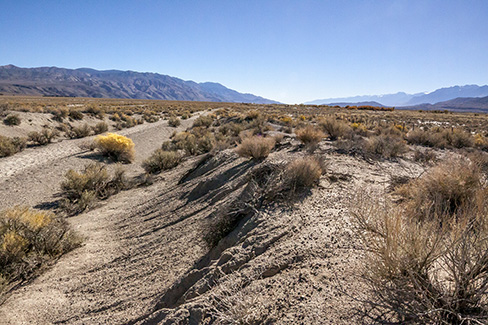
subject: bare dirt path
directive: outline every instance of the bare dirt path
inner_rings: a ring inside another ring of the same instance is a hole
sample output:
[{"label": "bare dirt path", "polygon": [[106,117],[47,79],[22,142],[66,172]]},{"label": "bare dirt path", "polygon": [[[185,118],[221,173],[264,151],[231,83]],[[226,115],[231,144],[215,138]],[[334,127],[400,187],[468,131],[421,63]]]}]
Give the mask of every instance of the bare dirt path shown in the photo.
[{"label": "bare dirt path", "polygon": [[[124,229],[131,229],[119,223],[139,223],[141,219],[130,217],[140,215],[144,219],[145,202],[160,194],[161,187],[152,187],[151,189],[143,188],[121,193],[107,201],[103,202],[99,208],[69,219],[70,224],[84,237],[83,246],[63,257],[52,267],[30,284],[15,291],[0,308],[0,324],[24,324],[66,322],[72,323],[77,320],[69,318],[73,316],[84,317],[82,323],[108,323],[114,316],[114,310],[106,305],[121,303],[119,299],[126,299],[130,289],[119,285],[122,278],[134,276],[134,272],[149,272],[143,266],[139,269],[123,270],[124,265],[106,277],[103,272],[93,278],[92,274],[107,264],[111,263],[129,250],[121,236]],[[16,204],[34,206],[55,200],[64,174],[71,168],[80,169],[91,161],[90,152],[80,148],[81,143],[92,141],[93,137],[75,140],[66,140],[43,147],[31,148],[20,153],[0,160],[0,210]],[[140,163],[146,158],[176,131],[183,130],[192,124],[196,116],[183,122],[179,128],[167,127],[167,121],[145,124],[116,132],[131,138],[135,142],[136,156],[133,164],[125,166],[129,174],[137,174],[143,172]],[[96,311],[100,314],[100,308],[110,310],[111,314],[103,320],[96,321],[90,319],[91,312]],[[122,319],[116,317],[118,324],[129,316],[125,315]],[[137,281],[142,285],[146,281]],[[127,284],[135,283],[128,280]],[[131,309],[137,311],[137,307]]]},{"label": "bare dirt path", "polygon": [[[65,173],[70,169],[80,169],[87,164],[92,161],[91,152],[79,147],[84,143],[88,143],[93,140],[94,136],[73,140],[66,140],[40,147],[31,148],[12,156],[0,159],[0,210],[17,204],[33,206],[55,200],[54,196],[59,190],[59,186]],[[124,166],[130,175],[142,171],[140,163],[152,153],[155,149],[159,148],[162,142],[168,139],[173,132],[183,130],[191,125],[195,117],[184,121],[179,128],[167,127],[167,121],[162,120],[155,123],[147,123],[116,132],[133,139],[136,149],[136,158],[133,164]]]}]

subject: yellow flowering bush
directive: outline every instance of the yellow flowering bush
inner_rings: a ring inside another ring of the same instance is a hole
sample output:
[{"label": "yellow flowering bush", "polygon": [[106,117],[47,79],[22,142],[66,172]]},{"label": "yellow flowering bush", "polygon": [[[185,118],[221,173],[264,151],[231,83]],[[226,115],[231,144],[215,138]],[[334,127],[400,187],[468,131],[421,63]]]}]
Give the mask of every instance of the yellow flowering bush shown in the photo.
[{"label": "yellow flowering bush", "polygon": [[132,162],[135,154],[134,149],[134,144],[132,140],[124,136],[113,133],[109,133],[106,135],[99,135],[95,140],[95,145],[103,154],[116,161],[128,163]]}]

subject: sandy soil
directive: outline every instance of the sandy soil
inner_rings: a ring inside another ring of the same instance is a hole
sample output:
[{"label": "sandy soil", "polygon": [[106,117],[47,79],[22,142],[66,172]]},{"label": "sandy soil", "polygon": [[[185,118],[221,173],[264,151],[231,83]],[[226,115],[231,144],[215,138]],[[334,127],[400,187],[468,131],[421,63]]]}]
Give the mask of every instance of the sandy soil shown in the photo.
[{"label": "sandy soil", "polygon": [[[55,195],[59,190],[59,185],[65,173],[70,169],[81,169],[88,163],[94,160],[94,154],[82,146],[91,142],[95,136],[80,139],[70,140],[57,140],[53,143],[46,146],[28,148],[23,151],[12,156],[0,159],[0,209],[17,204],[33,206],[53,201]],[[174,131],[180,131],[190,126],[196,116],[191,119],[182,121],[182,125],[177,128],[167,127],[167,121],[161,120],[155,123],[146,123],[116,132],[132,139],[136,146],[136,158],[133,164],[124,166],[128,174],[137,174],[143,171],[139,164],[145,159],[156,149],[160,147],[161,143],[169,138]],[[31,117],[37,125],[42,124],[45,118],[38,112],[36,117]],[[6,129],[0,134],[8,136],[14,136],[16,130]]]},{"label": "sandy soil", "polygon": [[[358,306],[354,299],[366,294],[356,278],[361,253],[356,244],[348,210],[359,189],[383,193],[389,184],[390,175],[418,175],[423,171],[422,167],[406,161],[369,163],[362,159],[333,153],[331,146],[325,143],[319,150],[327,156],[328,169],[319,186],[293,206],[271,205],[242,220],[234,231],[213,250],[206,248],[202,238],[202,232],[212,215],[246,193],[249,172],[259,166],[235,155],[230,149],[201,161],[201,157],[190,158],[175,170],[160,175],[152,185],[122,192],[101,203],[98,208],[69,219],[74,228],[85,238],[83,246],[62,257],[57,263],[33,281],[11,293],[0,309],[1,324],[65,323],[76,324],[176,323],[197,324],[210,315],[224,322],[231,322],[243,315],[249,315],[249,320],[260,321],[264,319],[283,324],[348,324],[358,322],[352,315]],[[78,146],[89,139],[63,141],[40,148],[28,149],[16,155],[0,160],[0,209],[16,204],[45,205],[55,200],[63,174],[70,168],[81,168],[93,158]],[[132,138],[136,145],[137,158],[135,163],[126,167],[134,175],[141,172],[140,162],[172,134],[175,129],[167,127],[165,120],[152,124],[144,124],[119,132]],[[296,148],[295,140],[287,140],[294,145],[285,145],[267,159],[267,163],[280,163],[302,155]],[[181,129],[192,124],[184,120]]]}]

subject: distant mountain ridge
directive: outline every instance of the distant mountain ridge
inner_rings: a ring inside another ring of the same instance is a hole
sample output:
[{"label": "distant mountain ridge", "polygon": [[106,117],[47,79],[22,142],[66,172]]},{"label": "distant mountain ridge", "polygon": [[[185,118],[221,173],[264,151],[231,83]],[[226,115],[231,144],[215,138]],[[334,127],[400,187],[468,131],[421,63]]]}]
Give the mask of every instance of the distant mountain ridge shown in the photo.
[{"label": "distant mountain ridge", "polygon": [[5,94],[52,96],[75,97],[116,98],[149,99],[194,101],[239,102],[267,104],[278,103],[272,100],[250,94],[239,93],[220,84],[210,82],[198,83],[156,73],[113,70],[105,70],[101,71],[88,68],[69,69],[54,67],[22,68],[12,65],[0,66],[0,93]]},{"label": "distant mountain ridge", "polygon": [[315,105],[327,105],[337,103],[342,103],[350,105],[356,105],[362,102],[376,102],[382,105],[387,106],[396,106],[400,102],[407,102],[412,99],[413,95],[407,94],[403,92],[399,92],[394,94],[378,95],[366,95],[349,97],[322,99],[307,102],[304,104]]},{"label": "distant mountain ridge", "polygon": [[355,105],[360,102],[374,101],[386,106],[411,106],[425,104],[433,104],[458,98],[479,97],[483,97],[488,96],[488,85],[481,86],[475,85],[466,85],[464,86],[457,86],[441,88],[429,93],[408,94],[403,92],[399,92],[394,94],[357,96],[341,98],[332,98],[312,101],[304,104],[313,104],[317,105],[337,103],[337,102],[346,103],[349,105]]},{"label": "distant mountain ridge", "polygon": [[471,85],[467,85],[463,86],[456,86],[438,89],[430,93],[422,95],[415,96],[404,105],[403,106],[422,104],[433,104],[458,98],[481,97],[488,96],[488,85],[483,86]]},{"label": "distant mountain ridge", "polygon": [[446,101],[440,102],[433,104],[423,104],[410,106],[400,107],[400,109],[413,109],[420,110],[418,109],[429,110],[447,110],[465,112],[481,112],[488,113],[488,96],[484,97],[476,97],[464,98],[462,97],[453,99]]},{"label": "distant mountain ridge", "polygon": [[333,103],[328,104],[328,105],[333,106],[338,106],[342,107],[351,106],[368,106],[381,107],[385,107],[385,106],[377,102],[373,101],[368,101],[364,102],[357,102],[352,104],[350,103],[345,102]]}]

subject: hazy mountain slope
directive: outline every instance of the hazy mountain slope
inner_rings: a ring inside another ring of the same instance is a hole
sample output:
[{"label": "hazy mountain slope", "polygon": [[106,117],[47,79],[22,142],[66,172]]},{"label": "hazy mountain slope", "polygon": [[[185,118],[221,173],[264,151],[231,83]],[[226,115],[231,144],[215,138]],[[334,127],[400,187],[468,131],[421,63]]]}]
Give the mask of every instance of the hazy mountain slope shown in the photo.
[{"label": "hazy mountain slope", "polygon": [[424,104],[433,104],[461,97],[483,97],[488,96],[488,86],[467,85],[463,86],[456,86],[438,89],[432,92],[428,93],[408,94],[403,92],[399,92],[394,94],[357,96],[341,98],[332,98],[312,101],[305,104],[313,104],[317,105],[324,104],[341,103],[349,105],[357,105],[361,102],[374,101],[386,106],[410,106]]},{"label": "hazy mountain slope", "polygon": [[250,94],[243,94],[216,83],[198,83],[191,81],[185,81],[177,78],[155,73],[142,73],[130,71],[109,70],[101,71],[86,68],[76,69],[68,69],[52,67],[28,68],[21,68],[11,65],[0,66],[0,93],[8,94],[31,95],[76,97],[117,98],[150,99],[230,102],[275,103],[276,102]]},{"label": "hazy mountain slope", "polygon": [[342,107],[349,106],[368,106],[381,107],[385,107],[385,106],[380,104],[380,103],[373,101],[365,101],[367,102],[363,102],[351,103],[345,102],[331,103],[327,105],[334,106],[338,106]]},{"label": "hazy mountain slope", "polygon": [[488,86],[466,85],[464,86],[456,86],[438,89],[430,93],[418,96],[413,97],[407,104],[408,105],[425,104],[423,103],[433,104],[461,97],[481,97],[488,96]]},{"label": "hazy mountain slope", "polygon": [[396,106],[407,102],[412,99],[414,95],[403,93],[405,92],[399,92],[395,94],[377,95],[367,95],[350,97],[336,98],[320,99],[305,103],[306,104],[320,105],[323,104],[344,103],[349,105],[358,103],[363,102],[377,102],[383,105],[388,106]]},{"label": "hazy mountain slope", "polygon": [[400,108],[405,109],[412,109],[435,110],[447,110],[460,111],[483,112],[488,112],[488,96],[485,97],[477,98],[470,97],[472,98],[457,98],[450,100],[441,102],[434,104],[426,104],[414,105]]}]

